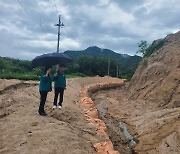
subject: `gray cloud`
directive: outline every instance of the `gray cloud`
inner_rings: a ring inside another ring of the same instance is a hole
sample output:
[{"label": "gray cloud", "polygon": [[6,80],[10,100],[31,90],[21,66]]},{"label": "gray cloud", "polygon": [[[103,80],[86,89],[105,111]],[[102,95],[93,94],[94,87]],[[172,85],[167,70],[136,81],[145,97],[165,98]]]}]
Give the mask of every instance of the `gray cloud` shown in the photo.
[{"label": "gray cloud", "polygon": [[66,26],[61,30],[62,34],[60,45],[61,51],[70,50],[70,49],[77,50],[83,49],[88,47],[96,45],[103,48],[108,48],[120,53],[124,53],[133,55],[137,50],[137,43],[141,40],[147,40],[149,43],[156,39],[163,37],[168,34],[179,30],[180,20],[180,0],[175,0],[171,1],[167,0],[120,0],[55,0],[14,0],[16,1],[8,0],[0,0],[0,44],[1,48],[0,52],[0,56],[5,56],[23,59],[31,59],[35,56],[44,53],[56,51],[57,35],[57,27],[53,26],[58,22],[58,14],[62,14],[62,19]]}]

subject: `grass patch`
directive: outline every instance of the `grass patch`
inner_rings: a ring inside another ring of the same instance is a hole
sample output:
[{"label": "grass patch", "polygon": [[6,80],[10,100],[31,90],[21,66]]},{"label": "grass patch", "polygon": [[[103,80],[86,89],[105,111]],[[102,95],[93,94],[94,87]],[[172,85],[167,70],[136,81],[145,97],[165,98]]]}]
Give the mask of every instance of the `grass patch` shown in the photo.
[{"label": "grass patch", "polygon": [[[10,73],[12,72],[6,73],[2,73],[1,71],[0,76],[0,78],[3,79],[11,79],[26,80],[40,80],[40,76],[32,74],[33,73]],[[71,74],[67,74],[66,77],[69,78],[85,77],[87,77],[85,74],[81,73],[75,73]]]},{"label": "grass patch", "polygon": [[3,79],[11,79],[26,80],[39,80],[40,78],[40,76],[35,75],[28,73],[30,74],[26,73],[12,73],[8,72],[10,73],[0,73],[0,78]]}]

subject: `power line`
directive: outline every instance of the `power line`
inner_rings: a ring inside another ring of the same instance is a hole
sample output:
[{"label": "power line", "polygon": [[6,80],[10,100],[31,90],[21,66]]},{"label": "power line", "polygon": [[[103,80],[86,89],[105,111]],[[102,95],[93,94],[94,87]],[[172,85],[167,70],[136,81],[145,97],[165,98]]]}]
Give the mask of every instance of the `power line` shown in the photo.
[{"label": "power line", "polygon": [[27,5],[23,3],[23,1],[18,0],[18,2],[19,2],[21,6],[27,14],[31,16],[34,21],[37,23],[35,24],[39,24],[40,23],[38,19],[36,17],[35,19],[35,14],[31,11]]},{"label": "power line", "polygon": [[[41,16],[37,11],[32,8],[32,4],[28,1],[30,3],[28,4],[26,0],[23,0],[25,1],[21,1],[25,3],[24,4],[28,10],[32,13],[32,15],[38,22],[38,23],[40,26],[43,32],[48,33],[50,33],[45,29],[44,28],[42,25]],[[31,9],[30,10],[30,8],[31,8]],[[33,10],[34,10],[34,11],[33,12]]]},{"label": "power line", "polygon": [[41,16],[36,10],[32,9],[32,4],[28,1],[30,3],[27,3],[27,1],[20,0],[22,1],[18,0],[19,3],[22,8],[23,8],[26,13],[32,17],[34,23],[38,24],[41,28],[43,32],[48,33],[50,33],[48,31],[43,28],[41,20]]},{"label": "power line", "polygon": [[117,62],[117,79],[119,76],[119,67]]},{"label": "power line", "polygon": [[23,5],[20,5],[24,8],[22,9],[26,9],[35,20],[39,23],[39,21],[37,17],[36,18],[37,15],[31,10],[29,5],[26,5],[28,4],[23,1],[24,0],[19,1],[21,0],[18,1]]},{"label": "power line", "polygon": [[41,16],[37,10],[38,9],[33,8],[33,4],[28,0],[24,0],[24,4],[25,3],[29,6],[30,6],[32,11],[34,11],[34,13],[38,16],[39,16],[40,19],[41,17]]},{"label": "power line", "polygon": [[34,18],[30,12],[26,10],[28,9],[25,8],[25,5],[24,7],[20,0],[18,0],[18,1],[20,5],[26,13],[32,17],[33,21],[33,22],[37,24],[38,20]]},{"label": "power line", "polygon": [[37,18],[40,18],[40,15],[32,8],[32,4],[28,3],[29,2],[25,0],[21,0],[22,3],[27,7],[30,12],[33,12],[31,13],[35,16],[37,16]]},{"label": "power line", "polygon": [[109,58],[108,65],[108,76],[110,76],[110,64],[111,62]]},{"label": "power line", "polygon": [[[41,29],[44,33],[50,33],[48,29],[46,29],[46,28],[43,24],[42,20],[41,15],[37,9],[33,7],[33,4],[29,1],[31,0],[18,0],[19,3],[22,8],[26,13],[27,14],[30,16],[31,16],[32,20],[34,23],[39,25]],[[56,4],[56,1],[54,0],[51,1],[51,0],[48,1],[52,4],[52,7],[54,7],[59,17],[59,13],[58,8]]]},{"label": "power line", "polygon": [[43,28],[43,25],[41,15],[37,10],[36,8],[33,8],[33,4],[28,0],[24,0],[24,4],[25,2],[31,9],[33,13],[34,11],[35,16],[37,16],[39,20],[40,24],[40,25],[44,31],[45,30],[47,32],[48,32],[44,26]]}]

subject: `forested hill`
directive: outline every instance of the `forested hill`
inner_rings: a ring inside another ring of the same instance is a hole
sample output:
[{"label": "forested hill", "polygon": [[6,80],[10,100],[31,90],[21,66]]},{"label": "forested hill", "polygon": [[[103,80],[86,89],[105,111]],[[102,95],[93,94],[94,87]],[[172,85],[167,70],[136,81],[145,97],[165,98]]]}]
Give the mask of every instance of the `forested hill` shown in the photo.
[{"label": "forested hill", "polygon": [[[119,54],[110,50],[106,49],[102,49],[97,47],[90,47],[86,49],[81,51],[65,51],[65,53],[73,59],[72,63],[67,65],[66,68],[66,73],[72,76],[76,75],[77,76],[94,76],[96,75],[103,76],[107,75],[107,70],[109,61],[110,59],[110,75],[115,77],[116,75],[117,77],[117,65],[119,69],[119,77],[124,78],[130,79],[134,73],[141,59],[141,57],[137,56],[131,56],[123,54]],[[39,75],[41,74],[41,70],[39,68],[35,69],[34,70],[31,66],[31,61],[14,59],[10,58],[2,57],[0,57],[0,78],[8,78],[29,79],[38,79]]]},{"label": "forested hill", "polygon": [[81,56],[96,56],[105,58],[109,58],[113,60],[119,61],[126,60],[126,59],[129,60],[130,58],[130,60],[134,59],[133,62],[134,60],[139,62],[140,59],[141,61],[141,57],[137,56],[132,56],[125,54],[120,54],[108,49],[103,49],[96,46],[91,46],[93,47],[88,47],[87,49],[76,51],[72,50],[68,50],[64,52],[66,54],[75,60],[76,60]]},{"label": "forested hill", "polygon": [[113,76],[117,76],[117,66],[118,64],[119,71],[119,75],[120,77],[130,79],[134,73],[141,59],[141,57],[137,56],[132,56],[125,54],[120,54],[108,49],[102,49],[98,47],[94,46],[92,47],[88,47],[88,48],[84,50],[76,51],[69,50],[64,52],[66,54],[74,60],[73,66],[71,67],[67,70],[74,73],[78,71],[87,75],[98,75],[102,76],[107,75],[108,60],[109,62],[109,59],[111,63],[110,66],[110,75]]}]

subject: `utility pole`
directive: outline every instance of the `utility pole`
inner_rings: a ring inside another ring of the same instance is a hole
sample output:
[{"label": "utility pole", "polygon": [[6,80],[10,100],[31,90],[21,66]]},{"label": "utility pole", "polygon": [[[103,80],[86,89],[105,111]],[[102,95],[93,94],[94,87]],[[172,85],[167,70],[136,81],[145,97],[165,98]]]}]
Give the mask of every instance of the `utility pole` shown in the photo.
[{"label": "utility pole", "polygon": [[108,62],[108,76],[110,76],[110,59]]},{"label": "utility pole", "polygon": [[63,22],[61,22],[61,15],[59,15],[59,23],[54,26],[58,26],[58,36],[57,49],[57,53],[59,53],[59,48],[60,34],[60,28],[63,28],[65,26]]},{"label": "utility pole", "polygon": [[117,62],[117,79],[119,77],[119,73],[118,64]]},{"label": "utility pole", "polygon": [[[58,36],[57,49],[57,53],[59,53],[59,48],[60,34],[60,28],[62,28],[66,25],[64,25],[62,21],[61,23],[61,15],[59,15],[59,20],[58,24],[54,25],[57,26],[58,26]],[[58,64],[56,67],[56,72],[58,72],[59,66]]]}]

